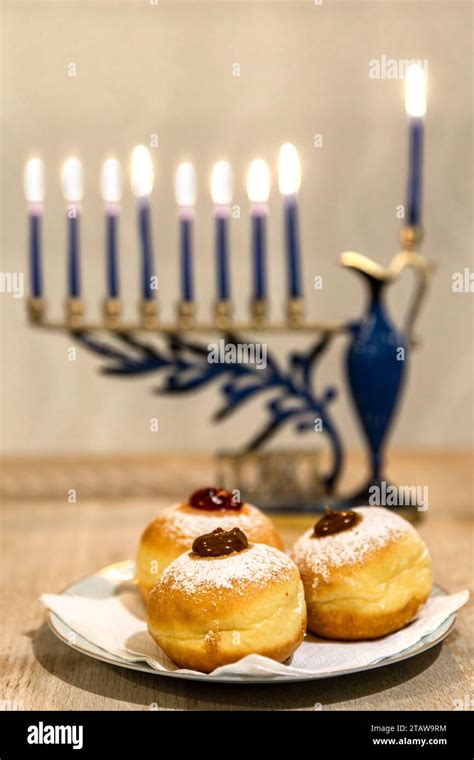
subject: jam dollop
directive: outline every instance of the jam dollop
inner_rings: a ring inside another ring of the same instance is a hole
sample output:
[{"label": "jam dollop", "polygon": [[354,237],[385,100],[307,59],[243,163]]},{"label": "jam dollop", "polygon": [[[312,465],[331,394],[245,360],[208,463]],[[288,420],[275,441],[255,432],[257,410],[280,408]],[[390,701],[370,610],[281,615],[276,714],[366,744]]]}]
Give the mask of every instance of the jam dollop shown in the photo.
[{"label": "jam dollop", "polygon": [[361,515],[353,511],[334,511],[326,507],[325,515],[315,524],[313,536],[317,538],[321,538],[330,535],[336,534],[350,529],[359,523],[362,518]]},{"label": "jam dollop", "polygon": [[215,557],[228,555],[234,552],[239,552],[249,547],[246,535],[238,528],[234,528],[230,531],[226,531],[221,528],[217,528],[209,534],[205,534],[198,537],[194,540],[192,547],[192,551],[201,556],[211,556]]},{"label": "jam dollop", "polygon": [[236,510],[241,509],[242,503],[233,492],[224,489],[210,488],[204,488],[194,492],[189,499],[189,504],[195,508],[207,510],[213,510],[232,509]]}]

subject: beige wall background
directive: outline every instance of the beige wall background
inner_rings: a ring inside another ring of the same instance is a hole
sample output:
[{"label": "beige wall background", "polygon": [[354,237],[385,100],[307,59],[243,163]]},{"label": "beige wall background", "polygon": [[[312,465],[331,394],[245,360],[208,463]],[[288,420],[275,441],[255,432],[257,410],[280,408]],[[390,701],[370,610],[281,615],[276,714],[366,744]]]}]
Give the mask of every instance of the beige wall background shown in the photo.
[{"label": "beige wall background", "polygon": [[[346,248],[363,252],[386,264],[398,245],[397,205],[405,201],[407,133],[401,80],[369,80],[369,61],[375,58],[428,59],[429,81],[425,173],[425,253],[438,267],[430,297],[418,327],[423,343],[411,360],[409,381],[392,440],[399,446],[463,446],[472,441],[472,295],[452,293],[452,274],[472,265],[472,67],[472,5],[467,2],[257,2],[105,2],[2,2],[2,272],[26,271],[26,226],[22,182],[23,162],[32,155],[40,155],[46,163],[48,189],[44,229],[45,283],[51,316],[60,316],[65,292],[65,222],[59,182],[60,165],[70,153],[84,161],[86,184],[82,229],[83,279],[89,314],[97,317],[103,293],[103,217],[98,185],[101,161],[113,153],[127,165],[132,147],[158,133],[160,146],[152,151],[157,179],[152,199],[155,252],[160,281],[163,317],[172,318],[178,293],[176,212],[173,189],[173,170],[182,159],[194,161],[199,180],[195,246],[200,315],[209,316],[214,294],[211,206],[208,190],[209,173],[215,160],[227,157],[235,170],[235,203],[242,207],[241,219],[232,221],[232,274],[237,316],[245,316],[250,289],[249,228],[244,176],[251,158],[259,156],[270,162],[274,183],[270,206],[270,292],[274,318],[283,312],[285,290],[280,204],[276,183],[276,161],[280,143],[289,140],[299,148],[303,170],[300,209],[308,313],[313,318],[356,317],[363,307],[363,287],[356,277],[337,266],[337,255]],[[26,322],[24,301],[2,293],[2,443],[5,453],[78,451],[202,449],[243,444],[255,429],[259,403],[215,428],[208,419],[218,403],[215,388],[178,399],[153,395],[156,379],[152,375],[132,380],[108,379],[97,373],[101,362],[80,349],[75,363],[68,360],[69,337],[31,329]],[[126,183],[121,226],[121,264],[127,316],[133,318],[138,297],[138,253],[133,199]],[[322,365],[317,382],[338,384],[342,394],[332,409],[344,438],[353,446],[361,443],[342,377],[343,340],[339,341]],[[391,314],[401,319],[412,283],[409,275],[390,292]],[[312,290],[314,275],[323,276],[323,291]],[[288,430],[277,443],[293,443],[298,439]],[[291,341],[274,339],[281,356]],[[150,433],[150,417],[159,419],[159,433]],[[314,134],[323,135],[323,147],[314,148]],[[77,77],[68,77],[69,63],[77,64]],[[240,64],[240,77],[232,76],[234,63]],[[291,343],[304,345],[305,339],[292,338]],[[310,434],[304,444],[315,445]]]}]

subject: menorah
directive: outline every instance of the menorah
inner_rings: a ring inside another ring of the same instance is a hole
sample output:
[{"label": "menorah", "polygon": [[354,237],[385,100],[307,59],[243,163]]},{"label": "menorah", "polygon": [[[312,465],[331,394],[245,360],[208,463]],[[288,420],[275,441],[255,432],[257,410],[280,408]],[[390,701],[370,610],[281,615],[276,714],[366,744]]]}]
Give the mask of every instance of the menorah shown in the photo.
[{"label": "menorah", "polygon": [[[302,173],[295,148],[287,143],[280,151],[279,184],[283,199],[288,294],[285,320],[275,323],[268,318],[266,263],[267,202],[270,189],[269,170],[264,161],[255,160],[249,169],[247,191],[251,203],[253,290],[249,319],[243,322],[233,320],[229,265],[228,230],[232,197],[232,172],[228,163],[219,161],[212,174],[211,193],[214,203],[216,282],[216,297],[213,320],[205,324],[197,321],[194,296],[192,231],[196,196],[196,177],[191,164],[181,164],[176,175],[176,197],[179,209],[181,280],[181,296],[173,323],[164,323],[159,316],[150,219],[150,196],[153,185],[153,166],[147,149],[138,145],[132,156],[131,185],[136,198],[141,253],[142,295],[137,322],[122,321],[117,242],[121,179],[120,164],[113,158],[104,163],[102,175],[102,192],[105,203],[107,290],[101,322],[87,321],[80,280],[79,222],[82,193],[82,168],[77,159],[68,159],[63,169],[63,192],[68,205],[68,293],[63,321],[48,320],[42,288],[40,227],[44,194],[43,167],[38,158],[28,163],[25,178],[30,225],[31,295],[28,303],[29,319],[34,326],[68,333],[78,344],[104,360],[100,372],[114,377],[133,377],[155,373],[160,377],[158,392],[176,395],[196,391],[213,383],[219,387],[221,404],[212,417],[216,423],[228,418],[255,398],[262,398],[266,419],[241,451],[218,453],[220,485],[241,490],[244,496],[267,508],[317,510],[330,502],[334,508],[368,502],[372,490],[384,481],[384,456],[387,437],[404,382],[409,353],[414,343],[414,328],[426,291],[432,267],[418,250],[421,239],[421,167],[424,103],[424,79],[422,70],[415,65],[407,82],[407,110],[410,115],[410,152],[407,221],[401,232],[402,248],[385,268],[360,253],[344,252],[340,264],[362,275],[370,296],[362,318],[340,322],[308,321],[305,316],[298,230],[297,197]],[[363,488],[343,499],[336,491],[343,464],[344,447],[330,408],[338,392],[333,386],[316,391],[316,368],[335,337],[344,335],[348,341],[346,357],[347,381],[368,450],[370,476]],[[239,347],[251,345],[249,334],[265,341],[274,333],[310,334],[309,346],[304,350],[289,352],[284,362],[267,352],[265,368],[252,361],[236,359]],[[331,455],[327,472],[321,473],[318,451],[261,451],[265,444],[288,424],[300,433],[318,430],[328,442]],[[383,300],[384,291],[409,267],[417,273],[416,288],[402,328],[396,327],[388,317]],[[216,334],[222,343],[222,360],[210,361],[208,343],[201,340],[203,335]]]}]

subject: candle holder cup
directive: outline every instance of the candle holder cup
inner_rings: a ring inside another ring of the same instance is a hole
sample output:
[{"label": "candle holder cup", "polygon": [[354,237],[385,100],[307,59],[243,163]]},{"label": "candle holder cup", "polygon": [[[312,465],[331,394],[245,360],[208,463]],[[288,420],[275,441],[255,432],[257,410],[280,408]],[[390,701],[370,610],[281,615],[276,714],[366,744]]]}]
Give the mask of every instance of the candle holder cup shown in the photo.
[{"label": "candle holder cup", "polygon": [[287,316],[288,326],[293,329],[297,329],[301,327],[304,321],[305,306],[303,297],[293,297],[288,300],[287,307]]},{"label": "candle holder cup", "polygon": [[120,322],[121,314],[121,303],[120,299],[116,297],[114,298],[109,297],[105,299],[103,309],[104,321],[105,327],[109,328],[118,326]]},{"label": "candle holder cup", "polygon": [[267,323],[268,319],[268,305],[267,300],[262,298],[263,299],[253,299],[251,303],[251,309],[253,317],[253,324],[256,329],[261,329],[265,327]]},{"label": "candle holder cup", "polygon": [[180,301],[177,307],[177,320],[179,328],[185,331],[190,329],[194,326],[195,316],[195,306],[193,302],[189,301]]},{"label": "candle holder cup", "polygon": [[74,330],[82,328],[85,311],[85,305],[83,299],[80,297],[69,297],[66,302],[66,319],[68,328]]},{"label": "candle holder cup", "polygon": [[215,323],[217,328],[221,330],[226,330],[230,328],[232,321],[232,303],[230,299],[224,300],[218,300],[215,305]]},{"label": "candle holder cup", "polygon": [[34,297],[30,297],[28,300],[28,306],[27,304],[29,320],[32,324],[39,325],[43,322],[46,312],[46,302],[44,298]]},{"label": "candle holder cup", "polygon": [[149,300],[143,299],[140,304],[140,308],[142,321],[142,327],[147,330],[155,330],[158,326],[158,308],[156,302],[153,300]]}]

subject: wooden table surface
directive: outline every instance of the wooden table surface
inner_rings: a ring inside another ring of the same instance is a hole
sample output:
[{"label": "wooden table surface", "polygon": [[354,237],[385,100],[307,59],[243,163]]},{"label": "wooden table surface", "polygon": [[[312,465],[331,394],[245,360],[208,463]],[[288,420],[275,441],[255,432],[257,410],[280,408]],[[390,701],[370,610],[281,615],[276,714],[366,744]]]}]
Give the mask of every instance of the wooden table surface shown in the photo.
[{"label": "wooden table surface", "polygon": [[[0,700],[12,700],[2,704],[27,709],[64,709],[261,710],[371,710],[454,709],[471,705],[474,697],[471,644],[473,629],[471,604],[460,612],[455,629],[444,644],[405,662],[349,676],[287,685],[214,685],[176,680],[114,667],[79,654],[56,639],[45,624],[45,611],[37,597],[43,592],[54,592],[105,565],[134,556],[136,544],[143,527],[159,509],[196,487],[213,481],[208,458],[167,455],[157,459],[163,478],[163,495],[157,498],[80,499],[74,505],[62,500],[8,498],[2,513],[2,618],[1,649],[3,662]],[[418,525],[433,554],[435,580],[447,590],[455,591],[470,587],[472,580],[472,534],[473,462],[470,453],[405,453],[392,456],[390,475],[397,483],[429,486],[429,508]],[[277,520],[289,544],[314,518],[281,518]],[[20,479],[25,463],[6,462],[5,469]],[[361,464],[357,457],[350,460],[353,474]],[[29,462],[28,471],[35,468],[35,462]]]}]

